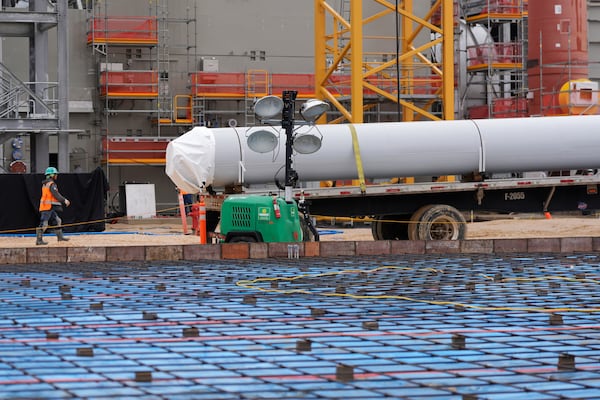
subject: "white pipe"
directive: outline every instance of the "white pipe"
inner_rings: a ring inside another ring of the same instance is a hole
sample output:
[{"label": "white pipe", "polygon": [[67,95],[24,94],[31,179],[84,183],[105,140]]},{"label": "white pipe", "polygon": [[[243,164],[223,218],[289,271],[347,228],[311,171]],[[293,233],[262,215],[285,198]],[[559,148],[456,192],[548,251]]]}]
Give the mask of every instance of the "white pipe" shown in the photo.
[{"label": "white pipe", "polygon": [[[496,173],[598,168],[600,164],[600,116],[567,116],[555,117],[385,123],[355,124],[365,177],[373,179],[402,176],[457,175],[475,172]],[[197,127],[168,144],[166,160],[166,173],[179,188],[191,192],[198,191],[206,185],[221,188],[227,185],[272,183],[276,175],[283,182],[285,157],[285,135],[282,129],[273,131],[279,134],[279,146],[271,153],[256,153],[249,149],[245,138],[254,131],[265,127],[212,129]],[[353,151],[352,138],[348,125],[320,125],[315,127],[322,135],[322,147],[314,154],[295,154],[293,165],[301,181],[312,181],[356,179],[358,175]],[[240,166],[244,167],[243,182],[240,181]],[[310,127],[303,126],[298,129],[305,133]]]}]

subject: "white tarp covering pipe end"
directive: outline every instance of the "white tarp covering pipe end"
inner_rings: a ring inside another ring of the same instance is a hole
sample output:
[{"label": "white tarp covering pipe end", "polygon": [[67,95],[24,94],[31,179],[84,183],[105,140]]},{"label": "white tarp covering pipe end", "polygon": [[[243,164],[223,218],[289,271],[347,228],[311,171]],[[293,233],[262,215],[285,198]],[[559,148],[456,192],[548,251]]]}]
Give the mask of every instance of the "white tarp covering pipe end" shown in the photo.
[{"label": "white tarp covering pipe end", "polygon": [[180,190],[190,193],[196,193],[201,192],[204,187],[212,183],[213,179],[215,164],[215,142],[213,134],[208,128],[202,127],[195,127],[190,131],[169,143],[166,150],[166,173]]}]

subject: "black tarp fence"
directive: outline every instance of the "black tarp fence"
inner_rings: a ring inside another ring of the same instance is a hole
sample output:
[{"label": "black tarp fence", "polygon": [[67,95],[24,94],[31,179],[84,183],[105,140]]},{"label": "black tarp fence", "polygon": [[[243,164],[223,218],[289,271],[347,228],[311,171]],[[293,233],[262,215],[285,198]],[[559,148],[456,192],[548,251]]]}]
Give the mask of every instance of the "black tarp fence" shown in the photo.
[{"label": "black tarp fence", "polygon": [[[71,201],[71,205],[67,207],[59,214],[63,222],[65,232],[101,232],[105,230],[105,208],[108,183],[105,174],[100,167],[90,173],[60,173],[56,181],[60,193]],[[39,205],[42,183],[45,178],[44,174],[0,174],[0,233],[7,234],[33,233],[39,224]]]}]

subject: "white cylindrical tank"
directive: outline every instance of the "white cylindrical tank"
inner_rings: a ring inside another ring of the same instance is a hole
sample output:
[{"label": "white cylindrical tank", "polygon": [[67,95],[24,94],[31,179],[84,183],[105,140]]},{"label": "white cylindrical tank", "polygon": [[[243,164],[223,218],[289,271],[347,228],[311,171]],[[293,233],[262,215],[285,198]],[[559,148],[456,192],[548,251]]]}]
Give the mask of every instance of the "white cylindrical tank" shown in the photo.
[{"label": "white cylindrical tank", "polygon": [[[356,179],[358,175],[351,128],[355,130],[365,177],[373,179],[401,176],[456,175],[478,172],[493,173],[569,169],[600,168],[600,136],[595,131],[600,123],[600,116],[579,116],[575,117],[555,117],[443,121],[326,125],[313,127],[301,126],[298,131],[322,134],[322,147],[314,154],[294,154],[293,166],[302,181],[312,181]],[[285,133],[281,130],[274,130],[279,136],[279,146],[269,153],[256,153],[247,146],[248,134],[265,127],[211,129],[197,126],[189,132],[170,142],[167,148],[166,173],[179,188],[193,193],[210,184],[217,189],[230,185],[272,183],[276,177],[283,182],[285,159]]]}]

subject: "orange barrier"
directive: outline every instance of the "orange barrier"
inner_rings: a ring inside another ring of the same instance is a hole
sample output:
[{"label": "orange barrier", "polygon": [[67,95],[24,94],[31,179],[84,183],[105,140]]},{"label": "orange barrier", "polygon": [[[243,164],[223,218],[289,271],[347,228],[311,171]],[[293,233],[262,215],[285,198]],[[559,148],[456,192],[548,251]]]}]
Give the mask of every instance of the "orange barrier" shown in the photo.
[{"label": "orange barrier", "polygon": [[154,71],[105,71],[100,74],[99,90],[101,96],[105,97],[122,98],[153,98],[158,97],[158,72]]},{"label": "orange barrier", "polygon": [[206,209],[206,205],[204,201],[204,196],[200,196],[199,202],[192,204],[191,209],[190,215],[192,218],[192,229],[195,234],[199,236],[200,240],[200,244],[207,244]]},{"label": "orange barrier", "polygon": [[206,215],[206,206],[204,200],[204,196],[200,196],[200,199],[198,205],[199,218],[198,219],[198,234],[200,238],[200,244],[207,244],[207,238]]},{"label": "orange barrier", "polygon": [[136,17],[108,16],[98,16],[89,20],[87,39],[87,44],[146,44],[151,45],[158,44],[158,36],[157,21],[156,17]]}]

